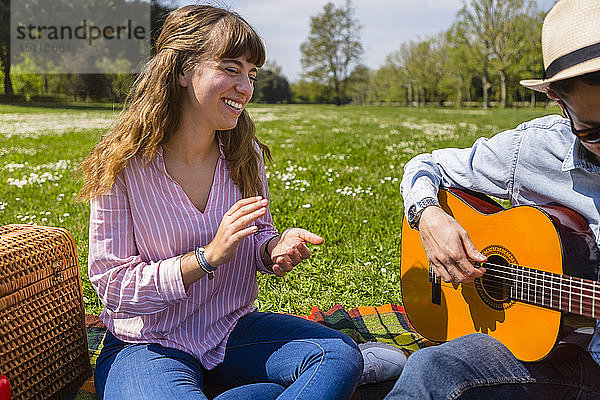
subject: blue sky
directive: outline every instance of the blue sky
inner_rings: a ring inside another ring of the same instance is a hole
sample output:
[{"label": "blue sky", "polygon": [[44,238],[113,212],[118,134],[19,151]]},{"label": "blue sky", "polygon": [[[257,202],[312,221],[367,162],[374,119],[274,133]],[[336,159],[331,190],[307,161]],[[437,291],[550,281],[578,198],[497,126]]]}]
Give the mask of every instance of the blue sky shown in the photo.
[{"label": "blue sky", "polygon": [[[456,14],[463,4],[463,0],[353,0],[355,15],[362,25],[361,35],[364,51],[361,63],[376,70],[383,64],[387,55],[397,50],[403,42],[428,37],[447,30],[453,22]],[[318,14],[328,1],[324,0],[227,0],[207,1],[177,0],[173,3],[180,5],[203,3],[225,6],[239,13],[257,30],[264,40],[267,48],[267,60],[276,63],[282,67],[282,73],[292,82],[299,80],[302,70],[300,59],[300,44],[307,39],[309,32],[310,17]],[[546,11],[554,4],[556,0],[538,0],[539,7]],[[345,5],[345,0],[329,0],[339,6]]]}]

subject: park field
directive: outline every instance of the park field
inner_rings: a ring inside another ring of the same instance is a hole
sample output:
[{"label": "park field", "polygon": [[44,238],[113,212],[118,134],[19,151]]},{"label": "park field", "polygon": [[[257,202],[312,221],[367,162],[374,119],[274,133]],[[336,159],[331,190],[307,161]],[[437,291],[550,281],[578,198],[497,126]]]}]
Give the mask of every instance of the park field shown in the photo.
[{"label": "park field", "polygon": [[[326,309],[338,302],[347,308],[401,302],[400,284],[401,230],[403,207],[399,186],[404,164],[415,155],[442,147],[467,147],[478,137],[488,136],[534,117],[558,112],[557,108],[491,110],[345,106],[307,105],[250,105],[249,111],[256,123],[258,137],[271,148],[274,161],[267,165],[271,198],[271,208],[276,226],[280,231],[290,226],[304,227],[320,235],[326,240],[321,247],[312,246],[313,256],[283,278],[259,275],[260,293],[256,303],[260,310],[307,314],[314,305]],[[0,105],[0,224],[22,223],[65,227],[75,236],[83,280],[86,312],[98,314],[102,307],[87,277],[88,205],[73,200],[81,185],[77,166],[118,114],[118,108],[110,105],[30,106]]]}]

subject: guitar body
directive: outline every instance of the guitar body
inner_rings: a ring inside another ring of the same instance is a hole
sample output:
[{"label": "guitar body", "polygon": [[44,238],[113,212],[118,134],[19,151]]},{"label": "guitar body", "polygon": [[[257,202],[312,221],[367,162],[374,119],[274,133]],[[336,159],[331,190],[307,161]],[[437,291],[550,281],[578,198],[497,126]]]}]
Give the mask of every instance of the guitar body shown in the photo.
[{"label": "guitar body", "polygon": [[[478,331],[491,335],[508,347],[517,358],[523,361],[537,361],[549,354],[558,341],[563,319],[563,312],[510,298],[506,289],[488,273],[473,283],[457,284],[446,283],[438,279],[436,283],[431,281],[429,265],[418,230],[411,229],[405,219],[402,232],[401,286],[403,304],[411,323],[420,334],[433,341],[446,341]],[[453,189],[452,192],[440,189],[439,199],[443,209],[455,218],[466,231],[477,249],[488,257],[488,261],[503,265],[516,264],[555,274],[574,274],[582,278],[596,280],[595,270],[598,260],[598,250],[588,225],[579,214],[561,206],[521,206],[505,209],[484,196],[464,192]]]}]

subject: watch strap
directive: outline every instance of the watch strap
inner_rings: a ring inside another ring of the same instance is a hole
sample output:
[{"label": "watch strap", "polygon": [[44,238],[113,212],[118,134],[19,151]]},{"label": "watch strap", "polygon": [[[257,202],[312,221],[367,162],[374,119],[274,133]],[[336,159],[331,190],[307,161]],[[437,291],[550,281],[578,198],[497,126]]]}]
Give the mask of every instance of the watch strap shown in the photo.
[{"label": "watch strap", "polygon": [[432,197],[426,197],[411,205],[408,211],[407,216],[407,221],[410,227],[414,229],[418,230],[418,224],[421,215],[424,209],[430,206],[440,206],[438,200]]}]

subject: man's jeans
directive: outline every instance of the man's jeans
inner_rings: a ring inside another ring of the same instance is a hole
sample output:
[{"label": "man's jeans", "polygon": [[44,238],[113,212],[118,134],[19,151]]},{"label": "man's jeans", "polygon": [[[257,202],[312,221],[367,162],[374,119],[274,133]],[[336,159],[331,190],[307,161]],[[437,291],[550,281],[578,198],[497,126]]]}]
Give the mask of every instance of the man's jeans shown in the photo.
[{"label": "man's jeans", "polygon": [[540,362],[524,363],[518,361],[506,347],[489,335],[476,333],[453,340],[441,345],[418,350],[409,357],[402,373],[386,400],[423,399],[464,399],[525,400],[572,399],[583,400],[600,399],[600,366],[594,361],[586,350],[573,344],[563,344],[553,351],[550,356]]},{"label": "man's jeans", "polygon": [[212,370],[205,370],[194,357],[184,352],[154,344],[134,344],[124,343],[108,333],[101,353],[98,359],[95,375],[96,389],[100,399],[136,400],[143,399],[153,399],[198,400],[207,398],[204,392],[204,385],[215,385],[232,388],[219,395],[217,400],[263,399],[350,399],[362,371],[362,356],[355,343],[344,334],[313,322],[289,315],[254,312],[241,318],[228,339],[224,361]]}]

